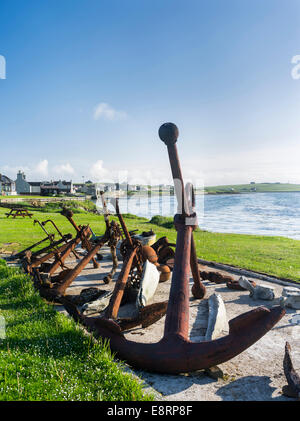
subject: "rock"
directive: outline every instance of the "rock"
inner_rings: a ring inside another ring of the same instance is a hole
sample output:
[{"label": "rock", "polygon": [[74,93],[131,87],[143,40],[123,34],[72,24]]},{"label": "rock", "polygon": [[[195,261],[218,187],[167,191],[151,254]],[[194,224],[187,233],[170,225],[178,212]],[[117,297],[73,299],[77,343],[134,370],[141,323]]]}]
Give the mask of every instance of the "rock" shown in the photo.
[{"label": "rock", "polygon": [[85,288],[81,290],[80,295],[80,303],[83,304],[88,303],[86,302],[94,301],[104,295],[106,291],[100,289],[95,287],[91,287],[89,288]]},{"label": "rock", "polygon": [[271,301],[275,299],[275,294],[274,292],[275,288],[267,285],[265,284],[259,284],[261,285],[257,285],[254,289],[253,299],[269,300]]},{"label": "rock", "polygon": [[300,296],[300,290],[299,288],[291,287],[284,287],[282,293],[283,296],[288,297],[296,297]]},{"label": "rock", "polygon": [[245,290],[248,290],[250,293],[250,297],[254,292],[254,288],[255,288],[245,276],[241,276],[238,281],[239,285]]},{"label": "rock", "polygon": [[250,292],[250,297],[254,299],[255,300],[259,299],[262,300],[274,300],[275,296],[274,289],[275,288],[265,284],[262,284],[254,286],[245,276],[240,277],[239,282],[240,286],[246,289]]},{"label": "rock", "polygon": [[153,297],[157,288],[159,282],[160,274],[155,265],[148,260],[144,263],[142,278],[139,291],[137,297],[136,304],[137,308],[143,307],[147,305],[147,304]]},{"label": "rock", "polygon": [[223,379],[224,375],[223,371],[218,366],[214,366],[207,369],[205,369],[205,374],[209,376],[210,377],[215,380],[222,379]]},{"label": "rock", "polygon": [[84,304],[81,309],[81,312],[85,315],[89,315],[95,313],[100,313],[105,310],[109,303],[110,299],[112,295],[112,291],[107,291],[109,292],[106,292],[98,299],[89,303]]},{"label": "rock", "polygon": [[280,305],[283,307],[288,307],[293,309],[298,310],[300,309],[300,289],[293,287],[284,287],[282,293],[282,297],[280,297]]},{"label": "rock", "polygon": [[208,341],[215,339],[221,336],[229,331],[229,326],[227,318],[226,311],[224,303],[220,294],[215,293],[210,296],[208,301],[209,309],[208,324],[205,337],[205,340]]}]

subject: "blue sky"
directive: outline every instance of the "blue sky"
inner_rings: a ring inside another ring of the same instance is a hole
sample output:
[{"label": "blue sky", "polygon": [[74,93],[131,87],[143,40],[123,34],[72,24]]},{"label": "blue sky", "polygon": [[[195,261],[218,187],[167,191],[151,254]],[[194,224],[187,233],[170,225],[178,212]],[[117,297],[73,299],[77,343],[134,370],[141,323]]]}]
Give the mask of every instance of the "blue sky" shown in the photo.
[{"label": "blue sky", "polygon": [[201,179],[207,185],[265,181],[300,182],[300,138],[299,122],[300,100],[300,80],[291,76],[293,56],[300,55],[300,2],[296,0],[27,0],[0,0],[0,54],[6,59],[6,79],[0,79],[0,172],[15,178],[18,168],[23,169],[31,180],[63,178],[79,181],[90,179],[97,181],[114,178],[119,170],[129,174],[129,180],[137,181],[149,176],[160,181],[171,180],[166,149],[157,136],[158,127],[167,120],[176,123],[180,131],[178,146],[185,178]]}]

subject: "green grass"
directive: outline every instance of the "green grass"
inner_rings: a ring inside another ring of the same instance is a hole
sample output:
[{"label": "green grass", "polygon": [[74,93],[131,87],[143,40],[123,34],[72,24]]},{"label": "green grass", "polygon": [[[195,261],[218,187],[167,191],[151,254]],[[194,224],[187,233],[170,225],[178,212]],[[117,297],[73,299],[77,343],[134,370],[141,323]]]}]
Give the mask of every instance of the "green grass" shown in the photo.
[{"label": "green grass", "polygon": [[[53,201],[38,203],[37,206],[33,205],[33,201],[27,200],[13,204],[13,208],[19,207],[23,207],[31,211],[37,211],[45,213],[51,213],[55,212],[56,213],[61,212],[63,206],[67,207],[72,209],[74,213],[78,213],[87,211],[89,212],[93,212],[97,210],[95,203],[89,200],[79,201],[74,200],[64,201]],[[10,211],[6,207],[6,212]]]},{"label": "green grass", "polygon": [[253,192],[253,188],[257,190],[254,192],[300,192],[300,184],[280,183],[257,183],[253,184],[228,185],[218,186],[205,187],[204,192],[211,194],[234,193],[248,193]]},{"label": "green grass", "polygon": [[[194,233],[198,258],[204,259],[237,266],[243,268],[266,273],[279,277],[300,280],[300,241],[283,237],[235,234],[214,233],[198,230]],[[38,225],[33,226],[33,221],[28,218],[7,219],[4,214],[5,210],[0,207],[0,250],[14,250],[18,251],[42,239],[45,235]],[[171,225],[172,218],[153,217],[151,223],[147,219],[124,214],[124,218],[129,230],[138,229],[142,232],[152,229],[158,237],[167,236],[172,243],[176,241],[176,229],[165,227]],[[104,216],[88,213],[80,213],[73,216],[77,224],[89,224],[96,235],[102,235],[105,230]],[[67,219],[58,213],[49,213],[35,212],[33,217],[41,221],[52,218],[64,234],[70,232],[74,235],[75,231]],[[55,232],[50,225],[45,225],[49,232]],[[159,223],[154,225],[153,221]]]},{"label": "green grass", "polygon": [[95,342],[76,325],[74,321],[55,311],[53,307],[42,300],[38,294],[33,288],[31,279],[17,269],[7,267],[4,261],[0,259],[0,315],[4,316],[6,323],[6,339],[0,339],[0,401],[9,400],[41,400],[45,401],[74,400],[124,401],[143,400],[153,400],[152,396],[144,394],[142,384],[137,382],[132,375],[123,371],[123,365],[114,361],[107,343]]}]

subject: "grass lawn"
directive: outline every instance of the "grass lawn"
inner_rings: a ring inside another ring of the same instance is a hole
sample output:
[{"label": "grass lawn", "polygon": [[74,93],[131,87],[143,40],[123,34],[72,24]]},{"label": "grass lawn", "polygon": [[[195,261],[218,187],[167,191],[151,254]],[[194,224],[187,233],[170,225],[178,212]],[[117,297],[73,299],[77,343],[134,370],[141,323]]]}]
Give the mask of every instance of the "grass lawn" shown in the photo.
[{"label": "grass lawn", "polygon": [[74,321],[55,311],[52,306],[43,301],[33,288],[31,279],[17,269],[7,267],[4,261],[0,259],[0,316],[4,316],[6,324],[6,339],[0,339],[0,401],[15,400],[41,400],[45,401],[74,400],[122,401],[145,400],[153,400],[152,396],[144,395],[142,385],[135,380],[132,375],[123,372],[121,363],[116,363],[113,359],[107,344],[95,343],[76,325]]},{"label": "grass lawn", "polygon": [[[234,234],[213,233],[197,230],[195,238],[198,257],[204,259],[237,266],[243,268],[257,271],[280,277],[296,280],[300,280],[300,241],[280,237]],[[33,220],[28,218],[19,218],[13,219],[5,217],[5,209],[0,208],[0,250],[20,250],[45,237],[45,235],[38,225],[33,226]],[[166,228],[171,225],[168,218],[166,226],[159,226],[151,223],[145,218],[132,217],[124,217],[129,230],[137,228],[141,231],[148,231],[152,228],[158,237],[167,236],[172,243],[176,241],[176,233],[173,228]],[[85,224],[89,223],[95,234],[100,235],[104,233],[105,227],[103,216],[87,213],[78,213],[73,216],[77,224]],[[55,221],[63,233],[71,232],[75,235],[75,231],[66,218],[57,213],[49,213],[35,212],[33,217],[41,221],[51,218]],[[50,225],[45,225],[49,232],[54,232]],[[164,224],[164,218],[160,219]]]}]

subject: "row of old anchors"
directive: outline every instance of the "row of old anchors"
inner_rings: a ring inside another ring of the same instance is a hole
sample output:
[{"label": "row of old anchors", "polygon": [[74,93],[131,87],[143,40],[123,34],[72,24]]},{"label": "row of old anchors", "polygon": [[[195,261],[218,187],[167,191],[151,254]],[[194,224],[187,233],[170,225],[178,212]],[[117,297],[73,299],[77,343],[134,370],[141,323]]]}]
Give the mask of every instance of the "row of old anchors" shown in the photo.
[{"label": "row of old anchors", "polygon": [[[185,222],[192,214],[175,215],[174,222],[177,232],[176,250],[175,254],[166,237],[160,239],[150,247],[142,244],[133,233],[128,231],[116,201],[115,206],[120,225],[113,221],[109,221],[108,214],[104,213],[106,230],[103,236],[93,239],[90,226],[77,226],[69,209],[63,209],[62,214],[66,216],[76,230],[76,236],[73,240],[70,235],[61,235],[60,239],[41,251],[32,253],[30,248],[18,253],[18,257],[22,258],[23,266],[33,277],[35,285],[46,299],[62,303],[71,316],[98,336],[109,340],[111,349],[119,357],[133,366],[151,371],[167,373],[182,373],[209,368],[229,360],[242,352],[266,334],[286,313],[282,306],[260,307],[242,314],[229,321],[229,333],[225,336],[212,340],[193,343],[189,338],[189,279],[191,270],[194,283],[192,289],[194,298],[200,299],[205,297],[205,287],[201,281],[205,278],[204,273],[199,274],[193,231],[195,227]],[[65,294],[67,289],[86,265],[92,260],[95,267],[99,267],[95,257],[106,243],[112,252],[113,268],[104,280],[109,283],[117,267],[116,247],[121,237],[125,237],[121,243],[120,252],[123,258],[122,267],[108,301],[99,317],[94,317],[83,314],[76,306],[92,299],[87,290],[74,299]],[[174,182],[179,180],[183,190],[176,192],[177,200],[186,199],[176,143],[179,133],[177,127],[171,123],[166,123],[159,128],[159,136],[167,147]],[[128,340],[122,332],[127,329],[140,325],[146,327],[157,321],[166,314],[163,338],[157,343],[138,343]],[[159,272],[158,282],[169,279],[172,258],[174,263],[169,301],[147,305],[146,297],[154,296],[155,288],[154,276],[151,277],[152,283],[143,285],[143,277],[147,271],[153,274]],[[293,368],[287,343],[284,364],[284,370],[289,384],[296,396],[300,396],[300,380]],[[138,312],[131,317],[118,319],[119,306],[125,301],[132,299],[135,295]],[[76,248],[80,243],[86,250],[86,254],[72,270],[65,266],[65,260],[72,253],[77,256]],[[223,279],[229,288],[244,289],[245,285],[230,279]],[[61,272],[54,275],[60,266]],[[191,198],[193,204],[195,197]]]},{"label": "row of old anchors", "polygon": [[[77,225],[72,210],[66,207],[62,208],[61,214],[66,217],[76,231],[76,235],[73,239],[71,234],[63,234],[52,219],[41,222],[35,219],[33,224],[38,224],[46,234],[46,237],[23,250],[11,256],[12,260],[20,259],[24,270],[33,277],[34,285],[39,291],[41,296],[51,302],[63,302],[69,309],[73,306],[72,313],[76,312],[75,306],[78,306],[82,314],[102,313],[106,319],[114,318],[123,331],[138,325],[147,327],[165,315],[168,301],[147,305],[147,302],[153,297],[159,283],[170,279],[173,260],[175,253],[173,249],[176,245],[169,242],[166,236],[154,242],[156,237],[153,231],[145,232],[140,235],[134,233],[139,230],[128,231],[127,227],[119,208],[118,199],[111,202],[115,207],[119,223],[109,218],[110,214],[102,191],[101,196],[106,227],[105,233],[99,237],[95,236],[89,225]],[[125,283],[123,276],[115,285],[113,291],[102,290],[94,287],[82,289],[79,295],[67,295],[66,291],[90,261],[95,269],[99,268],[99,262],[104,256],[99,252],[104,245],[109,247],[113,263],[110,272],[102,279],[106,285],[111,282],[118,267],[118,256],[123,262],[121,273],[125,272]],[[120,306],[135,301],[137,307],[132,310],[133,316],[129,318],[117,318]],[[55,241],[55,235],[49,233],[46,229],[46,224],[52,224],[60,238]],[[67,259],[72,254],[77,260],[76,264],[72,269],[67,267]],[[130,247],[136,250],[134,258],[128,263],[127,254]],[[36,251],[32,250],[48,240],[51,244]],[[80,247],[86,251],[80,253]]]}]

